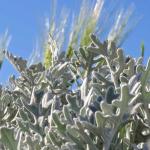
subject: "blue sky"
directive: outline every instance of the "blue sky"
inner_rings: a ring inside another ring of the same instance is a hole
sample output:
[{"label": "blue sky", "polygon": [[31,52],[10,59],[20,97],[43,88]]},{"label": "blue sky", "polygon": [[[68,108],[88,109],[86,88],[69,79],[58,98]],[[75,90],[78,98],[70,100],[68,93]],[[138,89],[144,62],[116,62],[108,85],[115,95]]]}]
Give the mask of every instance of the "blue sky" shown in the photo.
[{"label": "blue sky", "polygon": [[[42,36],[45,18],[50,16],[51,12],[50,10],[51,0],[0,0],[0,35],[1,35],[8,29],[9,33],[12,37],[12,39],[9,46],[9,51],[18,56],[23,56],[21,57],[27,58],[29,57],[34,47],[36,47],[36,41],[42,39]],[[148,0],[143,1],[141,0],[124,0],[126,4],[134,3],[135,7],[135,15],[143,16],[142,17],[142,19],[134,29],[125,42],[122,47],[125,49],[125,53],[133,56],[136,57],[140,55],[140,45],[142,41],[145,43],[146,56],[145,59],[147,60],[150,55],[150,16],[149,18],[150,10],[150,1]],[[7,60],[5,60],[1,71],[0,72],[0,82],[4,83],[5,82],[7,81],[10,74],[14,74],[15,72],[14,68],[11,66]],[[67,9],[71,9],[75,12],[77,7],[78,7],[78,2],[81,0],[58,0],[58,12],[64,5]]]}]

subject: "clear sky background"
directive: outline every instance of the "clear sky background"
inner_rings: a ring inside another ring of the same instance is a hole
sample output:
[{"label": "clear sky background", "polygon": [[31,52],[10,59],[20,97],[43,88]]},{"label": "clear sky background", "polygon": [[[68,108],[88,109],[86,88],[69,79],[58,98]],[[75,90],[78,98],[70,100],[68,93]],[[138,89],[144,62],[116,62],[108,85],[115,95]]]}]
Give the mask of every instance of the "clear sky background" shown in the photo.
[{"label": "clear sky background", "polygon": [[[32,51],[36,46],[36,41],[41,39],[44,25],[45,18],[50,16],[51,12],[50,10],[51,0],[0,0],[0,35],[1,35],[8,29],[9,33],[12,37],[11,43],[10,43],[9,47],[9,51],[18,56],[22,56],[24,58],[29,58],[30,55]],[[136,57],[140,55],[140,45],[142,41],[144,42],[146,51],[145,54],[145,60],[147,60],[150,55],[150,0],[123,0],[127,3],[129,4],[134,2],[136,15],[142,16],[142,19],[135,28],[129,36],[127,40],[125,42],[122,47],[125,49],[125,53],[130,55]],[[8,79],[9,75],[14,74],[15,74],[15,71],[13,67],[9,63],[6,59],[0,72],[0,81],[1,83],[5,83]],[[64,6],[69,9],[72,9],[74,12],[78,6],[78,2],[82,0],[58,0],[58,7],[60,10],[62,6]]]}]

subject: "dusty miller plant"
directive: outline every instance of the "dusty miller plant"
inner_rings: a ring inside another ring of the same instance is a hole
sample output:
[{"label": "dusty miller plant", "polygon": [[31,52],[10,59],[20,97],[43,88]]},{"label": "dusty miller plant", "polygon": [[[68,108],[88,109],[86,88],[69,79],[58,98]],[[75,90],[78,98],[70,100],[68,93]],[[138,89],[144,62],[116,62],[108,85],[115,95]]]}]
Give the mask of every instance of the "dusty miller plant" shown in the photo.
[{"label": "dusty miller plant", "polygon": [[[118,29],[115,25],[110,32],[107,40],[101,42],[95,34],[90,34],[94,31],[95,21],[86,26],[81,25],[85,29],[81,38],[79,49],[76,50],[75,43],[78,45],[75,37],[69,42],[67,52],[61,52],[57,53],[61,47],[57,45],[57,39],[55,43],[50,33],[46,47],[47,54],[44,62],[36,63],[28,66],[28,61],[20,57],[16,57],[6,50],[3,51],[4,56],[8,59],[20,74],[19,78],[12,75],[9,79],[9,85],[5,86],[0,86],[0,149],[19,150],[104,150],[138,150],[142,149],[149,150],[150,122],[150,112],[149,108],[150,90],[149,82],[150,74],[150,60],[147,65],[143,65],[144,47],[140,58],[136,59],[129,56],[125,56],[122,49],[118,47],[122,41],[122,25]],[[78,35],[79,30],[73,30]]]},{"label": "dusty miller plant", "polygon": [[48,149],[53,150],[94,150],[127,149],[131,150],[148,149],[148,142],[150,134],[150,119],[149,100],[150,96],[149,87],[150,61],[149,60],[146,66],[142,65],[142,57],[136,60],[131,57],[124,56],[122,49],[116,47],[114,42],[108,43],[108,41],[100,42],[95,35],[91,34],[91,44],[88,46],[79,48],[79,49],[70,60],[59,54],[58,60],[53,62],[55,63],[47,69],[40,63],[27,67],[27,61],[19,57],[15,57],[7,51],[4,51],[6,57],[20,73],[20,77],[11,76],[9,80],[10,84],[6,87],[1,87],[0,95],[0,143],[1,149],[19,150],[29,149],[44,150]]}]

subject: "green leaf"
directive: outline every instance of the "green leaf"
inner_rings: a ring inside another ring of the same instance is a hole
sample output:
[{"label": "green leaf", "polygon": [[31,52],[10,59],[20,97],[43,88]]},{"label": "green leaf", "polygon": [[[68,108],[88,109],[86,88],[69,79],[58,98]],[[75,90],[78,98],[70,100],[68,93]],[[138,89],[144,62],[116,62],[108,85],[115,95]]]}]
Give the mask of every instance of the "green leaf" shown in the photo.
[{"label": "green leaf", "polygon": [[66,52],[66,58],[71,59],[73,55],[73,47],[71,46],[69,46],[67,51]]},{"label": "green leaf", "polygon": [[52,54],[50,50],[51,49],[46,49],[44,55],[44,65],[47,70],[52,64]]},{"label": "green leaf", "polygon": [[66,129],[66,125],[61,122],[57,113],[53,113],[52,116],[52,118],[55,124],[56,125],[58,130],[63,133],[63,131],[64,133]]},{"label": "green leaf", "polygon": [[0,139],[5,146],[10,150],[17,150],[17,142],[14,137],[14,134],[13,129],[12,129],[5,127],[1,127],[0,130]]},{"label": "green leaf", "polygon": [[141,45],[141,56],[144,57],[145,47],[144,42],[142,42]]}]

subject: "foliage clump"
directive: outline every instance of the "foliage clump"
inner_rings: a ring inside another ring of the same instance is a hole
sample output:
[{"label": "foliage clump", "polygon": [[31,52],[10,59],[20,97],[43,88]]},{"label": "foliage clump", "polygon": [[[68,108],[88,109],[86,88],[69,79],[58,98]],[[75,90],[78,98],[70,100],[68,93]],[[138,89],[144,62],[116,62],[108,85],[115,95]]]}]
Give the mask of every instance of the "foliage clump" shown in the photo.
[{"label": "foliage clump", "polygon": [[125,149],[129,150],[148,149],[148,141],[150,137],[150,119],[149,100],[150,96],[149,87],[150,61],[148,61],[146,68],[142,63],[143,58],[135,59],[125,56],[121,48],[117,48],[114,42],[108,43],[108,41],[100,42],[94,34],[90,35],[91,42],[87,47],[82,47],[68,60],[62,52],[58,57],[48,69],[45,69],[42,63],[35,64],[28,67],[27,65],[27,61],[19,57],[15,57],[10,53],[5,50],[5,55],[8,59],[20,73],[20,77],[11,76],[9,80],[10,84],[6,87],[1,86],[0,91],[0,145],[1,149],[23,150],[27,149],[58,150],[108,150],[113,149],[117,150]]},{"label": "foliage clump", "polygon": [[[21,57],[14,56],[9,52],[5,50],[3,54],[12,64],[20,74],[17,78],[13,74],[9,79],[9,84],[6,86],[0,86],[0,149],[19,150],[110,150],[146,150],[150,149],[149,145],[150,133],[150,109],[149,105],[150,93],[150,59],[146,66],[143,65],[144,49],[144,45],[141,45],[141,56],[137,59],[124,55],[123,50],[119,47],[125,37],[128,33],[125,28],[132,13],[130,10],[125,16],[123,10],[119,14],[105,41],[101,42],[95,34],[97,26],[99,18],[104,2],[103,0],[98,0],[96,5],[90,5],[84,0],[79,15],[76,19],[75,26],[72,27],[66,52],[60,51],[64,42],[63,36],[57,32],[60,28],[60,33],[65,34],[64,30],[67,22],[67,16],[60,23],[59,28],[55,28],[56,26],[55,22],[52,22],[44,46],[44,61],[39,63],[35,63],[28,65],[29,62]],[[82,17],[89,12],[90,16]],[[1,57],[0,64],[4,60]]]}]

